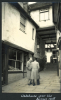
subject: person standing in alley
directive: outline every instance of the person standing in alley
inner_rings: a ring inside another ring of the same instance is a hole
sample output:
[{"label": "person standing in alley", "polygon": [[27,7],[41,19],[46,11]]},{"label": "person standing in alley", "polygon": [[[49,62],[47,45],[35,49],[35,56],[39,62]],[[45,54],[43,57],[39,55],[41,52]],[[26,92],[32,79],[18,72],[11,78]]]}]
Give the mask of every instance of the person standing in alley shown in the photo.
[{"label": "person standing in alley", "polygon": [[32,75],[31,73],[31,78],[33,81],[33,86],[37,84],[38,76],[38,71],[40,67],[39,68],[39,63],[37,62],[37,58],[34,58],[34,62],[31,63],[32,73],[31,71]]},{"label": "person standing in alley", "polygon": [[26,67],[27,69],[27,73],[28,85],[32,84],[31,83],[31,66],[32,58],[31,56],[27,62]]}]

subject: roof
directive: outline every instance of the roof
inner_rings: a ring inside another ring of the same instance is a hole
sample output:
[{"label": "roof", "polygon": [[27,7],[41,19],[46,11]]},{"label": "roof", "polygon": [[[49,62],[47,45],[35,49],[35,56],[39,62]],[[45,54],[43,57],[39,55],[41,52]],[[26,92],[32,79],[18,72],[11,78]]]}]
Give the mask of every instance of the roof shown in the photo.
[{"label": "roof", "polygon": [[31,18],[29,14],[27,14],[27,12],[22,8],[18,2],[12,3],[14,2],[9,2],[10,4],[14,6],[27,17],[36,27],[37,28],[39,28],[38,24]]},{"label": "roof", "polygon": [[44,3],[41,2],[37,2],[39,3],[30,4],[29,7],[29,11],[36,10],[42,8],[47,7],[52,5],[52,3],[48,2],[49,3],[43,2]]}]

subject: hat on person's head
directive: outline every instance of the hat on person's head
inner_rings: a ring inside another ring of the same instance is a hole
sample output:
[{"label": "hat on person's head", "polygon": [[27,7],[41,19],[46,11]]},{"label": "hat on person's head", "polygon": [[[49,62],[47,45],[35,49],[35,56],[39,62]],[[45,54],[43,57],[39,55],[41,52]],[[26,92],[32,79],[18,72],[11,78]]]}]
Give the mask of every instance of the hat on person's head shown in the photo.
[{"label": "hat on person's head", "polygon": [[32,60],[32,57],[30,57],[30,60]]}]

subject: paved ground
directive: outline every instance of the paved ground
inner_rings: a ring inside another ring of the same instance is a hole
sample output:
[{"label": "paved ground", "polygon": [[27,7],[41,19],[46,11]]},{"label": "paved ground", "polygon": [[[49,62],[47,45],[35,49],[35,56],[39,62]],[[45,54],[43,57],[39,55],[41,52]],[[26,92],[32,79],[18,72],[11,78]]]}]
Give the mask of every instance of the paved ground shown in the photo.
[{"label": "paved ground", "polygon": [[6,85],[8,86],[3,86],[2,89],[2,93],[60,93],[60,88],[59,77],[57,75],[57,71],[49,71],[43,70],[45,71],[41,71],[40,74],[40,85],[37,85],[33,86],[33,85],[28,86],[27,83],[27,78],[24,78],[20,80],[13,83]]}]

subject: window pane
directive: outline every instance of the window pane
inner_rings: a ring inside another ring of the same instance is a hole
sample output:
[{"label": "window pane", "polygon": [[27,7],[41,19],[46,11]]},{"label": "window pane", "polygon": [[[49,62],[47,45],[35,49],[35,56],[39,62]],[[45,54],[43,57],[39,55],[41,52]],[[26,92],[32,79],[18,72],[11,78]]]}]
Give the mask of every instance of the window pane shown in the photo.
[{"label": "window pane", "polygon": [[45,48],[47,48],[47,44],[45,44]]},{"label": "window pane", "polygon": [[22,63],[18,61],[16,63],[16,70],[21,70]]},{"label": "window pane", "polygon": [[48,12],[45,12],[45,20],[49,19],[48,18]]},{"label": "window pane", "polygon": [[9,60],[8,65],[9,65],[8,70],[15,70],[15,61],[11,60]]},{"label": "window pane", "polygon": [[44,13],[40,13],[40,20],[44,20]]},{"label": "window pane", "polygon": [[23,31],[25,30],[25,26],[23,26],[20,22],[20,26]]},{"label": "window pane", "polygon": [[9,59],[14,59],[15,61],[16,57],[16,51],[15,51],[11,49],[9,51]]},{"label": "window pane", "polygon": [[22,60],[22,53],[18,52],[17,53],[17,60],[23,61]]},{"label": "window pane", "polygon": [[21,15],[20,21],[24,26],[25,24],[25,20]]},{"label": "window pane", "polygon": [[50,44],[48,44],[48,48],[50,48]]},{"label": "window pane", "polygon": [[55,47],[53,46],[55,45],[51,44],[51,48]]},{"label": "window pane", "polygon": [[32,39],[34,39],[34,29],[32,29]]}]

